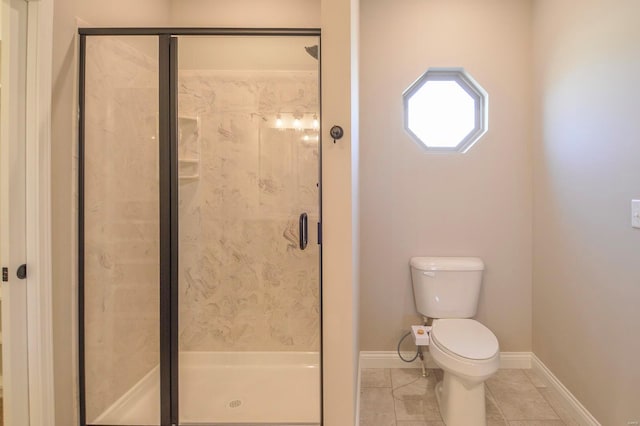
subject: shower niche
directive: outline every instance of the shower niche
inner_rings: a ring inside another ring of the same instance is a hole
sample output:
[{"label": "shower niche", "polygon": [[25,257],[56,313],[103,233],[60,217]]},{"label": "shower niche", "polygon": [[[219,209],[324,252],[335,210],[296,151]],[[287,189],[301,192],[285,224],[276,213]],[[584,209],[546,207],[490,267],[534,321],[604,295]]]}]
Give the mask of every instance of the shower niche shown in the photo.
[{"label": "shower niche", "polygon": [[200,146],[199,141],[200,121],[198,117],[192,117],[178,116],[178,177],[180,182],[186,182],[198,180],[200,175],[199,171],[200,165]]},{"label": "shower niche", "polygon": [[[321,218],[319,57],[308,53],[311,47],[319,45],[319,30],[196,30],[182,34],[173,29],[81,29],[79,225],[80,416],[82,425],[244,425],[248,424],[321,425],[321,245],[316,234]],[[300,216],[308,217],[308,245],[301,250]],[[282,117],[292,120],[283,126]]]}]

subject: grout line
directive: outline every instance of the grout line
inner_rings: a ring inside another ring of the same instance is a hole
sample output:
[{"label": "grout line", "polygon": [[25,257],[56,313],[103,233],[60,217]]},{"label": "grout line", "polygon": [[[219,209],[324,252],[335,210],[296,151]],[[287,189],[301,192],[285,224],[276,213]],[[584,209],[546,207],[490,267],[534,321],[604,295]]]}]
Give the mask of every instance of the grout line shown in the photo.
[{"label": "grout line", "polygon": [[421,379],[421,377],[418,377],[412,381],[404,384],[395,388],[392,387],[392,397],[396,400],[400,401],[404,401],[404,399],[396,398],[395,393],[396,389],[400,389],[406,386],[408,386],[415,383]]},{"label": "grout line", "polygon": [[[389,370],[389,385],[382,385],[378,386],[374,385],[373,386],[369,385],[365,386],[362,384],[362,376],[360,379],[360,388],[363,389],[375,389],[388,388],[392,388],[390,373],[390,369],[386,369],[380,369],[382,370]],[[365,369],[360,369],[363,370]]]},{"label": "grout line", "polygon": [[[529,381],[536,389],[540,389],[534,382],[530,375],[528,374],[524,373],[527,378]],[[537,374],[533,372],[533,369],[529,369],[529,371],[531,375],[535,374]],[[547,388],[546,386],[542,388]],[[540,380],[539,377],[538,380]]]},{"label": "grout line", "polygon": [[485,391],[489,394],[491,395],[492,399],[496,406],[502,418],[506,425],[509,425],[510,423],[507,419],[503,411],[498,402],[498,399],[493,394],[490,390],[488,385],[487,385],[485,381]]},{"label": "grout line", "polygon": [[391,395],[393,403],[394,417],[394,422],[395,426],[397,426],[398,422],[396,407],[396,404],[394,395],[394,391],[392,375],[392,369],[388,368],[390,369],[384,369],[389,371],[389,380],[391,385],[390,390],[391,388]]},{"label": "grout line", "polygon": [[[523,373],[529,382],[534,388],[536,391],[549,406],[561,422],[566,425],[566,423],[551,403],[540,390],[540,389],[542,389],[537,387],[530,376],[525,373]],[[541,388],[543,389],[549,389],[545,387],[546,388]]]},{"label": "grout line", "polygon": [[547,399],[541,391],[540,393],[540,388],[536,387],[531,378],[522,372],[538,394],[552,410],[556,416],[556,419],[535,419],[529,418],[507,419],[503,411],[497,398],[493,394],[490,390],[488,385],[485,386],[485,389],[489,391],[494,398],[497,407],[502,415],[505,422],[509,425],[513,422],[518,421],[529,422],[560,421],[566,426],[566,423],[553,406]]},{"label": "grout line", "polygon": [[[567,425],[567,424],[560,414],[556,409],[554,406],[547,398],[544,393],[539,392],[543,399],[544,399],[554,412],[560,421],[565,425]],[[537,388],[536,388],[537,390],[539,389]]]}]

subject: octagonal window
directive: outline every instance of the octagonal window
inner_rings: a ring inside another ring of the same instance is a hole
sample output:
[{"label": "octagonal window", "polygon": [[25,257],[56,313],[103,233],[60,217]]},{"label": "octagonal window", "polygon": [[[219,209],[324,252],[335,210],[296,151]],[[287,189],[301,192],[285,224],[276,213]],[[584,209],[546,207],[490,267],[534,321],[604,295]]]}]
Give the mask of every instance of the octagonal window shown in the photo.
[{"label": "octagonal window", "polygon": [[418,142],[429,150],[444,151],[466,152],[488,129],[487,109],[488,95],[463,69],[457,68],[448,69],[430,69],[417,80],[403,93],[405,130]]}]

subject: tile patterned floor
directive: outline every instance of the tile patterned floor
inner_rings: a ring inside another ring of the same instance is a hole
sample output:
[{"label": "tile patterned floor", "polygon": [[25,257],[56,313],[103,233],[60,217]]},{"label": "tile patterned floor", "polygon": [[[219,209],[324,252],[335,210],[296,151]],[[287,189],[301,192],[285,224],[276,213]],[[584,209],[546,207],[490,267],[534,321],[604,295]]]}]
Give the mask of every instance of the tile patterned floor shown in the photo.
[{"label": "tile patterned floor", "polygon": [[[435,393],[435,384],[442,379],[442,370],[431,368],[426,378],[421,376],[421,369],[362,369],[361,373],[360,426],[444,426],[437,404]],[[562,398],[530,370],[504,370],[499,371],[486,382],[486,402],[487,426],[575,426],[580,424],[571,415]]]}]

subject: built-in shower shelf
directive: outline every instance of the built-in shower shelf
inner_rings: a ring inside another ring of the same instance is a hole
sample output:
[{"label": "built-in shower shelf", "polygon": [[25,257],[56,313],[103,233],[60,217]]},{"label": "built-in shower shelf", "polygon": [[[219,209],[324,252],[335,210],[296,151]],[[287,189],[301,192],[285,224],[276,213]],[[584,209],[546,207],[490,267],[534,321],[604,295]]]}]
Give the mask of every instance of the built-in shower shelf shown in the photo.
[{"label": "built-in shower shelf", "polygon": [[200,117],[178,116],[178,148],[179,152],[178,157],[178,176],[180,181],[184,182],[191,181],[195,181],[200,179]]},{"label": "built-in shower shelf", "polygon": [[184,181],[189,181],[198,180],[200,177],[199,168],[200,160],[196,158],[187,158],[185,159],[179,159],[178,163],[179,173],[178,171],[179,180]]},{"label": "built-in shower shelf", "polygon": [[178,178],[182,181],[190,181],[197,180],[199,179],[199,175],[182,175]]}]

